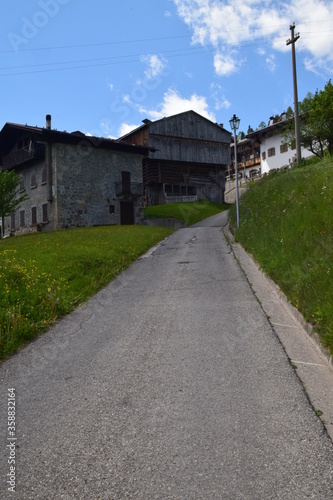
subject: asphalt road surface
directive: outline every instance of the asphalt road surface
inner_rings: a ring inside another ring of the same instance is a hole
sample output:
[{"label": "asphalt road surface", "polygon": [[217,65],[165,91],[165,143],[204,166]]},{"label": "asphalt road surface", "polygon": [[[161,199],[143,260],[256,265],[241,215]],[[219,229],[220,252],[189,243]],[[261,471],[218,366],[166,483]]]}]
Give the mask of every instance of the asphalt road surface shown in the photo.
[{"label": "asphalt road surface", "polygon": [[[302,386],[270,324],[224,238],[221,228],[227,215],[222,214],[193,227],[179,230],[129,268],[124,274],[30,345],[0,367],[1,403],[0,425],[2,448],[0,499],[144,499],[237,500],[300,499],[333,500],[333,449],[331,440],[309,402]],[[7,412],[8,388],[15,389],[15,448],[8,446]],[[15,460],[15,470],[10,470],[9,459]],[[15,486],[15,493],[8,490],[11,480]]]}]

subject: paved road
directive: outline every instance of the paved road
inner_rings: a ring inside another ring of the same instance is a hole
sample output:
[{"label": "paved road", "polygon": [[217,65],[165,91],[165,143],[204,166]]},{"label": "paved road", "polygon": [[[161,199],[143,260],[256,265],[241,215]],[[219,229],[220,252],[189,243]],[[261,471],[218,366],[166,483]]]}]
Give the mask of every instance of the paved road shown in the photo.
[{"label": "paved road", "polygon": [[16,494],[5,493],[5,483],[9,465],[2,459],[2,498],[33,499],[206,499],[237,500],[300,499],[332,500],[333,496],[332,482],[333,450],[332,443],[319,419],[314,412],[288,359],[224,238],[220,227],[225,221],[225,213],[193,227],[180,230],[138,261],[119,278],[29,346],[0,367],[1,421],[0,428],[5,460],[11,451],[6,446],[6,400],[8,387],[15,387],[17,405]]}]

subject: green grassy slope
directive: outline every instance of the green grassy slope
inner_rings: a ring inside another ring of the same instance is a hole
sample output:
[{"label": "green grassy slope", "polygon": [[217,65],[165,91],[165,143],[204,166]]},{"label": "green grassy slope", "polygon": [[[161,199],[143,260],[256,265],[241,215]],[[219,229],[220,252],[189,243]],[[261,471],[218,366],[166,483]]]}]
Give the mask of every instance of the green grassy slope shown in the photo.
[{"label": "green grassy slope", "polygon": [[41,332],[45,331],[56,319],[69,312],[92,295],[132,263],[135,259],[173,231],[166,228],[152,228],[144,226],[112,226],[58,231],[47,233],[34,234],[0,240],[0,358],[11,353]]},{"label": "green grassy slope", "polygon": [[[333,159],[326,159],[301,167],[297,167],[288,171],[274,172],[254,184],[240,200],[240,229],[236,233],[236,239],[255,258],[262,268],[281,288],[292,304],[298,308],[308,322],[312,323],[319,334],[324,346],[328,347],[333,355],[333,174]],[[229,215],[231,223],[235,228],[236,214],[234,206]]]},{"label": "green grassy slope", "polygon": [[147,207],[145,209],[145,217],[150,218],[160,218],[173,217],[184,222],[188,225],[191,225],[216,214],[229,208],[229,204],[219,204],[206,201],[198,201],[194,202],[166,204]]}]

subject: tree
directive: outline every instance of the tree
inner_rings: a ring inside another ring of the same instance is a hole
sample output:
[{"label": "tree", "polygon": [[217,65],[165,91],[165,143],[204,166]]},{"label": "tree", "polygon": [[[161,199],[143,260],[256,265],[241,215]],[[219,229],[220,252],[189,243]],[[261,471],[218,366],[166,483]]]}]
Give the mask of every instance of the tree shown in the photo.
[{"label": "tree", "polygon": [[[309,93],[299,105],[300,111],[300,141],[303,148],[307,149],[319,158],[323,158],[326,149],[331,156],[333,153],[333,86],[330,79],[322,91],[316,91],[315,95]],[[295,131],[292,123],[285,129],[285,140],[293,150],[295,146]]]},{"label": "tree", "polygon": [[290,106],[287,108],[286,115],[287,119],[290,118],[292,118],[294,116],[294,112],[292,108]]},{"label": "tree", "polygon": [[0,215],[2,223],[2,231],[0,237],[4,236],[5,229],[4,224],[4,218],[9,215],[10,215],[18,208],[21,203],[27,199],[27,195],[18,196],[19,192],[18,187],[20,183],[20,177],[13,171],[0,171]]},{"label": "tree", "polygon": [[253,129],[250,125],[248,126],[247,135],[255,131]]},{"label": "tree", "polygon": [[312,147],[311,151],[315,152],[317,141],[319,145],[320,156],[323,156],[323,147],[326,147],[329,155],[333,155],[333,86],[330,79],[329,81],[325,86],[324,90],[319,92],[317,90],[311,101],[311,107],[309,111],[309,126],[313,128],[314,134],[312,141]]},{"label": "tree", "polygon": [[260,130],[264,128],[266,128],[267,125],[266,124],[263,120],[261,123],[260,121],[259,128],[258,126],[259,130]]}]

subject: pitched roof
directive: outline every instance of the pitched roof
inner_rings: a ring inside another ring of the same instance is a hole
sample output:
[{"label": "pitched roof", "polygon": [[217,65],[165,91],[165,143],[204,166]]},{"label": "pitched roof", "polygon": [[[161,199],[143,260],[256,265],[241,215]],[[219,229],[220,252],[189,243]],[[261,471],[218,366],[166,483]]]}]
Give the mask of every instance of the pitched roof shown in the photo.
[{"label": "pitched roof", "polygon": [[71,133],[59,131],[52,129],[43,128],[26,125],[11,123],[7,122],[2,129],[0,133],[0,154],[5,155],[8,153],[24,131],[30,134],[37,140],[43,142],[73,144],[84,144],[98,148],[127,152],[135,154],[140,154],[144,156],[148,155],[150,148],[143,146],[139,146],[123,142],[120,140],[109,139],[101,137],[90,136],[86,135],[79,131]]},{"label": "pitched roof", "polygon": [[193,114],[200,118],[200,119],[205,120],[211,124],[216,126],[223,130],[231,135],[231,132],[227,131],[223,126],[213,122],[207,118],[203,116],[192,110],[191,110],[175,114],[170,116],[164,117],[160,119],[153,121],[150,120],[146,118],[147,119],[142,120],[144,124],[140,126],[121,137],[120,140],[129,137],[133,134],[140,130],[147,128],[152,124],[155,124],[164,120],[167,120],[184,115]]}]

